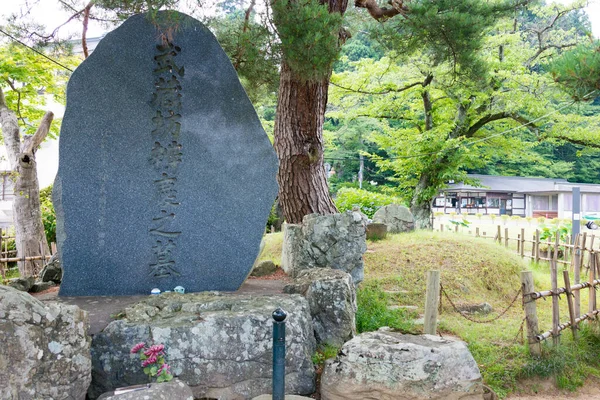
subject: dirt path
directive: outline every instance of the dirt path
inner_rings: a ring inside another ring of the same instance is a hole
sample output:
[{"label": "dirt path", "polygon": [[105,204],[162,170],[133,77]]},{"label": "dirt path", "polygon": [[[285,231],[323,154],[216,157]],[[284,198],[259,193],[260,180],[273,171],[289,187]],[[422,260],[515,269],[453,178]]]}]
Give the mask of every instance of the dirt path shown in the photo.
[{"label": "dirt path", "polygon": [[588,379],[585,386],[581,388],[575,393],[556,389],[551,381],[531,380],[522,385],[524,392],[523,394],[514,394],[507,397],[506,400],[592,400],[600,400],[600,381],[593,379]]}]

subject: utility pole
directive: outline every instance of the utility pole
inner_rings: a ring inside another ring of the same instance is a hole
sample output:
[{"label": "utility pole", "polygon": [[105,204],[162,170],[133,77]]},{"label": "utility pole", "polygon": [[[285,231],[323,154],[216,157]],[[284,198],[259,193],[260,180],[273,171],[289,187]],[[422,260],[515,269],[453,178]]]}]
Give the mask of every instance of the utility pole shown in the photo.
[{"label": "utility pole", "polygon": [[359,157],[360,161],[360,165],[358,174],[359,188],[363,189],[362,188],[363,177],[364,169],[364,157],[362,153],[361,153]]}]

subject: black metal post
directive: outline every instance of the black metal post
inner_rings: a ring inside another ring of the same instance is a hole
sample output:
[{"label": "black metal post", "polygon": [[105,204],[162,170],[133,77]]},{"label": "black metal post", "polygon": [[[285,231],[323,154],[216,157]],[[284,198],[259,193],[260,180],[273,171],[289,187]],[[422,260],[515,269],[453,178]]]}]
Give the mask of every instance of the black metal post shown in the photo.
[{"label": "black metal post", "polygon": [[277,308],[272,315],[274,320],[273,325],[273,352],[272,397],[273,400],[284,400],[285,394],[285,320],[287,316],[286,312],[280,308]]}]

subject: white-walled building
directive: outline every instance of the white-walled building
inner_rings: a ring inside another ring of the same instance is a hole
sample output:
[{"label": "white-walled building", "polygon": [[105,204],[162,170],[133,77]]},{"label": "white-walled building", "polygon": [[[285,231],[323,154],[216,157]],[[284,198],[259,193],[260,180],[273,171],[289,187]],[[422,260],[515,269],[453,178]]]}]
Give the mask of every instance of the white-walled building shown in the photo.
[{"label": "white-walled building", "polygon": [[448,213],[452,212],[474,214],[480,213],[485,214],[512,215],[553,218],[557,217],[569,219],[572,215],[572,187],[579,187],[581,191],[581,208],[582,216],[600,216],[600,185],[572,183],[562,179],[557,179],[476,175],[469,175],[469,178],[480,182],[480,187],[473,186],[462,183],[452,183],[435,198],[432,207],[433,211]]}]

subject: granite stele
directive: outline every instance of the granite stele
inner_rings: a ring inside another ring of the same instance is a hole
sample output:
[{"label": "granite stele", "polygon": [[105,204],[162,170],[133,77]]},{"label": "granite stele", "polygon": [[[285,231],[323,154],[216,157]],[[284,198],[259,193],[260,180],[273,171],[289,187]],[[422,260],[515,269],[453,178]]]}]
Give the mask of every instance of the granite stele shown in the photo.
[{"label": "granite stele", "polygon": [[195,19],[177,12],[161,12],[152,20],[146,15],[133,16],[104,38],[72,75],[67,88],[67,107],[61,129],[59,170],[54,188],[59,250],[65,270],[59,295],[68,296],[149,294],[154,287],[164,291],[183,285],[187,293],[210,290],[230,291],[238,289],[249,273],[257,254],[267,218],[276,194],[276,155],[228,58],[210,31]]}]

